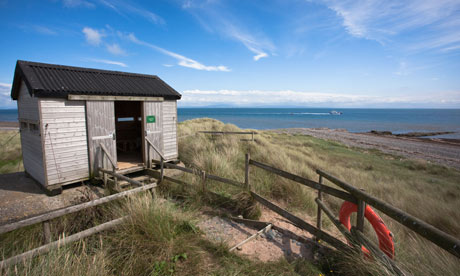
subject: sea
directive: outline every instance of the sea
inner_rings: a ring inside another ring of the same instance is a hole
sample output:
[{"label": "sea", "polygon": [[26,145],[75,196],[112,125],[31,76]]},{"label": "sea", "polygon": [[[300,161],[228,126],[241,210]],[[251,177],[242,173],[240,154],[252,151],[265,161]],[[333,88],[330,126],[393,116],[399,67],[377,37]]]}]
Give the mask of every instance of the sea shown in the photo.
[{"label": "sea", "polygon": [[[178,122],[192,119],[205,117],[217,119],[225,123],[230,123],[242,128],[258,129],[301,128],[319,128],[344,129],[350,132],[368,132],[372,130],[385,131],[390,131],[397,134],[412,132],[438,132],[451,131],[456,133],[436,136],[442,138],[460,139],[460,109],[394,109],[330,108],[178,108]],[[17,109],[0,110],[0,121],[17,121]],[[341,115],[330,114],[334,110]]]}]

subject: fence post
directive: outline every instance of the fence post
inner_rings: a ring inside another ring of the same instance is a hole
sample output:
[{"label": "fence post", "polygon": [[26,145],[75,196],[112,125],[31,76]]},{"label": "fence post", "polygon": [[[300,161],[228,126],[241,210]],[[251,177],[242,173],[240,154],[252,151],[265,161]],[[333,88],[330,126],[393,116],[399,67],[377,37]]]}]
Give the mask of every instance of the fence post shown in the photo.
[{"label": "fence post", "polygon": [[[102,168],[105,169],[105,159],[104,152],[105,151],[101,150],[102,156],[101,155],[102,159],[102,162],[101,160],[102,166]],[[104,187],[107,187],[107,175],[104,171],[103,173],[103,179]]]},{"label": "fence post", "polygon": [[[117,177],[113,177],[114,181],[114,187],[119,191],[118,181]],[[113,167],[113,172],[116,173],[116,168],[115,166],[111,166]]]},{"label": "fence post", "polygon": [[254,141],[254,130],[252,133],[252,141]]},{"label": "fence post", "polygon": [[[322,227],[322,211],[319,205],[317,205],[317,227],[320,231]],[[321,200],[322,200],[322,191],[320,190],[318,190],[318,199]],[[323,184],[323,179],[321,175],[319,175],[319,184]],[[317,241],[320,239],[316,238]]]},{"label": "fence post", "polygon": [[206,173],[205,171],[201,171],[201,176],[202,188],[202,192],[205,193],[206,191]]},{"label": "fence post", "polygon": [[359,199],[358,200],[358,206],[356,223],[357,229],[363,233],[364,231],[364,222],[365,214],[366,204],[363,200]]},{"label": "fence post", "polygon": [[51,242],[51,238],[50,223],[49,221],[45,221],[41,224],[43,225],[43,229],[44,233],[45,243],[49,243]]},{"label": "fence post", "polygon": [[245,185],[248,190],[250,190],[249,177],[249,169],[250,171],[249,165],[250,155],[251,154],[247,153],[245,155]]},{"label": "fence post", "polygon": [[160,164],[160,183],[163,182],[164,174],[164,161],[163,157],[160,157],[160,161],[161,159]]}]

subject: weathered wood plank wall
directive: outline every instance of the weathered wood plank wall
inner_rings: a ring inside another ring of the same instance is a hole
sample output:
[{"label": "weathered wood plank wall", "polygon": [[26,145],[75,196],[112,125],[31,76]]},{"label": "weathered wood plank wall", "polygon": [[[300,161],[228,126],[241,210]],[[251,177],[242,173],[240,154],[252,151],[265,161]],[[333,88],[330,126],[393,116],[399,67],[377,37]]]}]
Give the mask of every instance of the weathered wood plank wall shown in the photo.
[{"label": "weathered wood plank wall", "polygon": [[[21,130],[21,146],[25,171],[41,184],[45,186],[46,185],[46,181],[42,151],[42,144],[39,129],[35,130],[30,130],[26,128]],[[25,120],[32,122],[36,122],[38,126],[40,116],[39,113],[39,109],[38,98],[31,97],[26,85],[22,80],[18,100],[18,121]]]},{"label": "weathered wood plank wall", "polygon": [[[143,103],[143,111],[144,135],[162,152],[164,151],[163,142],[163,109],[162,102],[157,102],[147,101]],[[150,150],[150,156],[156,160],[160,160],[160,156],[150,147],[148,146],[146,141],[144,139],[144,147],[145,153],[144,155],[146,159],[148,157],[147,150]],[[147,116],[155,116],[155,123],[147,123]]]},{"label": "weathered wood plank wall", "polygon": [[[90,169],[91,175],[98,175],[98,167],[102,166],[102,151],[100,147],[100,143],[104,143],[105,146],[117,163],[117,158],[115,134],[115,116],[114,101],[86,101],[86,114],[88,134]],[[112,168],[109,160],[104,156],[107,159],[104,161],[105,169],[111,170]]]},{"label": "weathered wood plank wall", "polygon": [[175,159],[178,158],[177,135],[177,100],[165,100],[163,103],[163,154],[167,160]]},{"label": "weathered wood plank wall", "polygon": [[42,137],[44,148],[46,174],[47,178],[47,186],[51,185],[71,183],[89,178],[89,172],[87,142],[85,101],[70,101],[63,99],[54,99],[42,98],[39,100],[42,126]]}]

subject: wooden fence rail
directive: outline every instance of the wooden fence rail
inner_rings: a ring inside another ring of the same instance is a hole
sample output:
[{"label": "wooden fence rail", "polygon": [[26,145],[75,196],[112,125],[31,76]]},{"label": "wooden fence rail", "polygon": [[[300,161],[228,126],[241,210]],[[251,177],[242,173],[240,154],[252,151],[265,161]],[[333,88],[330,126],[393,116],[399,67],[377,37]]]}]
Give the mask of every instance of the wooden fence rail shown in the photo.
[{"label": "wooden fence rail", "polygon": [[349,192],[354,196],[372,206],[403,225],[447,251],[460,259],[460,241],[454,237],[417,218],[376,198],[359,189],[356,188],[321,170],[317,170],[317,173],[343,189]]},{"label": "wooden fence rail", "polygon": [[105,203],[133,194],[148,190],[152,191],[158,184],[154,183],[144,185],[141,183],[125,176],[105,169],[99,168],[102,173],[112,175],[115,179],[119,178],[125,180],[134,185],[140,185],[140,187],[84,203],[56,210],[29,218],[13,223],[0,226],[0,234],[8,232],[27,226],[42,222],[45,235],[45,240],[47,244],[1,261],[0,262],[0,270],[10,265],[13,265],[30,258],[48,252],[53,249],[58,247],[78,240],[111,228],[119,224],[124,221],[126,217],[119,218],[99,225],[77,233],[54,242],[51,242],[51,238],[49,226],[49,221],[52,219]]},{"label": "wooden fence rail", "polygon": [[228,134],[233,135],[244,135],[251,134],[252,136],[251,140],[254,141],[254,135],[259,133],[253,131],[249,132],[241,132],[223,131],[197,131],[197,133],[211,134],[216,135],[224,135]]},{"label": "wooden fence rail", "polygon": [[[242,188],[246,185],[244,184],[234,180],[225,178],[218,176],[206,173],[204,177],[206,178],[204,179],[208,179],[228,184],[238,187]],[[165,163],[164,166],[168,168],[171,168],[183,171],[188,173],[197,175],[198,176],[202,176],[202,171],[190,168],[188,168],[176,165],[175,164]]]},{"label": "wooden fence rail", "polygon": [[112,195],[104,197],[91,201],[68,207],[60,209],[36,216],[19,221],[13,223],[0,226],[0,234],[8,232],[24,227],[56,218],[69,214],[77,212],[81,210],[96,206],[127,196],[144,191],[154,188],[157,184],[153,183],[126,191]]},{"label": "wooden fence rail", "polygon": [[44,245],[7,259],[0,261],[0,269],[6,268],[8,266],[13,265],[26,260],[34,257],[48,252],[53,249],[84,238],[100,232],[111,228],[123,222],[127,217],[120,218],[107,222],[77,233],[72,235]]},{"label": "wooden fence rail", "polygon": [[[318,238],[324,240],[337,248],[343,248],[343,246],[337,243],[337,239],[329,237],[327,233],[321,231],[321,209],[325,212],[325,205],[321,203],[322,192],[359,205],[358,206],[356,229],[363,232],[364,220],[364,211],[367,204],[371,205],[415,232],[419,234],[450,253],[460,258],[460,241],[436,228],[394,207],[383,202],[321,170],[316,170],[320,177],[319,183],[294,174],[275,168],[271,166],[251,159],[246,154],[245,179],[245,183],[241,183],[236,181],[208,174],[198,170],[171,164],[165,163],[166,167],[177,169],[189,173],[201,176],[205,179],[211,179],[243,188],[245,187],[250,190],[249,181],[249,164],[260,168],[314,189],[318,191],[318,209],[317,228],[305,222],[300,222],[300,218],[296,217],[253,192],[250,192],[256,200],[281,215],[287,215],[287,219],[292,221],[301,228],[307,230]],[[325,178],[346,191],[336,189],[323,184],[322,178]],[[350,238],[349,231],[345,237]]]},{"label": "wooden fence rail", "polygon": [[249,164],[271,172],[301,184],[317,190],[321,191],[339,198],[350,202],[357,203],[357,199],[352,195],[343,191],[339,190],[311,180],[293,174],[273,167],[254,160],[250,159]]}]

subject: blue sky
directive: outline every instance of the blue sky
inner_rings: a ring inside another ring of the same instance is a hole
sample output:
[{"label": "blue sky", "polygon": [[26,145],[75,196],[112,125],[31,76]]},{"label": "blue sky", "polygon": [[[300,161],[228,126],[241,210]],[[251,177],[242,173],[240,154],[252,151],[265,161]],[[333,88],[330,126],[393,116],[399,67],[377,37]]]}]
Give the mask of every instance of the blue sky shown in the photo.
[{"label": "blue sky", "polygon": [[17,106],[9,97],[16,59],[157,75],[183,94],[180,107],[223,106],[258,107],[405,107],[460,108],[460,0],[381,1],[283,0],[264,1],[186,0],[127,1],[123,0],[44,0],[40,1],[0,0],[0,33],[2,38],[0,56],[0,108],[9,108]]}]

